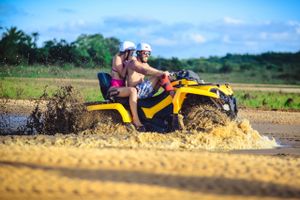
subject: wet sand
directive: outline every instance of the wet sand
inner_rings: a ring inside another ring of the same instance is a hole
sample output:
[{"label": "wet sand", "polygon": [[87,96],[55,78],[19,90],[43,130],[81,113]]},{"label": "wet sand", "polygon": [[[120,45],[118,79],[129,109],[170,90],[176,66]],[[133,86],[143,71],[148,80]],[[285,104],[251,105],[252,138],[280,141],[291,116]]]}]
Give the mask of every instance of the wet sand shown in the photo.
[{"label": "wet sand", "polygon": [[2,180],[0,184],[1,199],[100,199],[179,199],[185,198],[192,199],[259,199],[263,197],[268,199],[291,198],[300,198],[300,174],[299,170],[300,162],[299,157],[250,155],[241,155],[207,152],[172,151],[136,149],[83,149],[68,147],[47,147],[31,146],[17,147],[1,146],[0,151],[1,158],[0,167]]},{"label": "wet sand", "polygon": [[[241,110],[238,118],[249,120],[243,120],[238,124],[230,124],[224,128],[218,128],[209,134],[196,134],[185,135],[177,133],[163,135],[159,134],[115,134],[111,131],[122,132],[122,127],[108,127],[106,131],[102,126],[92,131],[66,135],[58,134],[52,136],[44,135],[22,136],[0,136],[0,199],[263,199],[280,199],[284,198],[295,199],[300,199],[300,168],[299,145],[300,132],[298,128],[300,124],[300,113],[296,112]],[[288,148],[278,148],[273,140],[279,141],[281,145],[289,145]]]},{"label": "wet sand", "polygon": [[133,149],[114,148],[110,149],[83,149],[68,147],[51,147],[27,146],[21,147],[0,145],[0,170],[1,178],[0,187],[1,199],[184,199],[271,199],[292,198],[296,199],[300,197],[300,157],[283,156],[241,155],[200,151],[196,152],[184,151]]},{"label": "wet sand", "polygon": [[254,130],[258,130],[260,134],[266,136],[275,138],[278,143],[282,146],[274,149],[254,150],[237,150],[231,152],[238,153],[245,153],[271,155],[300,155],[300,112],[295,112],[273,111],[266,111],[250,109],[245,109],[240,111],[239,115],[240,117],[249,119]]}]

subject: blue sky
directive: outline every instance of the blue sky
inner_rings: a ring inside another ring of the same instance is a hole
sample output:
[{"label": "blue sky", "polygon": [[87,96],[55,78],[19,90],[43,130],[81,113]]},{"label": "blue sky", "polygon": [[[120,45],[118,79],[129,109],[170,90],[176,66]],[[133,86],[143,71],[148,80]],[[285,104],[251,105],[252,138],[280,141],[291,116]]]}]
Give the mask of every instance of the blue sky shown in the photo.
[{"label": "blue sky", "polygon": [[143,41],[153,46],[153,56],[188,58],[215,56],[222,56],[228,53],[245,53],[256,54],[268,51],[285,52],[295,52],[300,50],[300,1],[296,0],[170,0],[151,0],[147,1],[127,0],[48,0],[41,0],[37,1],[31,0],[0,0],[0,26],[6,28],[16,26],[27,33],[37,32],[40,34],[38,43],[41,45],[44,41],[54,39],[65,39],[69,42],[75,41],[80,34],[91,34],[100,33],[105,37],[115,37],[121,40],[130,40],[137,43]]}]

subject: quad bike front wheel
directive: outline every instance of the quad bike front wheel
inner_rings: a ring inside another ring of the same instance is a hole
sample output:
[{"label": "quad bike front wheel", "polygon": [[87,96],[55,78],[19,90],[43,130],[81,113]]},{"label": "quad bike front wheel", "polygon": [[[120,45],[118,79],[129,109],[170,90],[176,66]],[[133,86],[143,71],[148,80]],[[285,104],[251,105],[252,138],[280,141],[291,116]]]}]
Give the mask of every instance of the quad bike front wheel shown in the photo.
[{"label": "quad bike front wheel", "polygon": [[219,110],[215,107],[211,105],[205,104],[207,105],[199,105],[191,107],[190,108],[183,111],[183,119],[184,129],[189,131],[193,130],[200,131],[208,132],[214,128],[219,126],[223,126],[227,124],[229,121],[229,117],[224,113]]}]

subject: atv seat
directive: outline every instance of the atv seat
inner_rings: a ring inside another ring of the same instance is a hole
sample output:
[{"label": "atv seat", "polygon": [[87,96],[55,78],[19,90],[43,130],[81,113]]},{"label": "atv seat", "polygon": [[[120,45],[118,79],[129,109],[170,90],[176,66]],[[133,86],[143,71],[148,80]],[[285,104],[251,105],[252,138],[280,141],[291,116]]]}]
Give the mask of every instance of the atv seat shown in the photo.
[{"label": "atv seat", "polygon": [[100,92],[102,93],[103,97],[106,101],[107,102],[117,102],[122,104],[127,108],[129,108],[129,98],[127,97],[122,97],[110,96],[109,92],[108,92],[110,87],[110,83],[112,78],[110,74],[103,72],[99,72],[97,75],[97,76],[99,80]]},{"label": "atv seat", "polygon": [[102,72],[99,72],[97,75],[99,81],[100,91],[102,94],[104,99],[106,100],[110,100],[108,96],[108,91],[110,87],[110,83],[112,78],[110,74]]}]

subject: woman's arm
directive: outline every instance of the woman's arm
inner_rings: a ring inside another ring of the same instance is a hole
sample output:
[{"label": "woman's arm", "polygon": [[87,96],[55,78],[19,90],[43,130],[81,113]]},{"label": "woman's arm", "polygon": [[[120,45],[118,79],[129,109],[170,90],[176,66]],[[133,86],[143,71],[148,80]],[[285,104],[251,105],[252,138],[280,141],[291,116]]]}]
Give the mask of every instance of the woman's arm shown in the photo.
[{"label": "woman's arm", "polygon": [[119,56],[115,56],[113,60],[112,66],[112,70],[116,72],[117,72],[121,79],[122,78],[123,78],[122,74],[123,68],[123,66],[121,58]]},{"label": "woman's arm", "polygon": [[128,67],[127,63],[124,63],[124,65],[122,65],[121,73],[119,73],[122,78],[124,79],[127,73],[127,69]]}]

